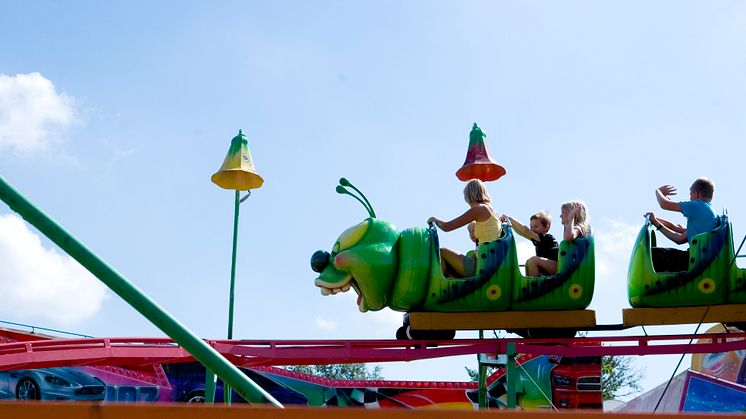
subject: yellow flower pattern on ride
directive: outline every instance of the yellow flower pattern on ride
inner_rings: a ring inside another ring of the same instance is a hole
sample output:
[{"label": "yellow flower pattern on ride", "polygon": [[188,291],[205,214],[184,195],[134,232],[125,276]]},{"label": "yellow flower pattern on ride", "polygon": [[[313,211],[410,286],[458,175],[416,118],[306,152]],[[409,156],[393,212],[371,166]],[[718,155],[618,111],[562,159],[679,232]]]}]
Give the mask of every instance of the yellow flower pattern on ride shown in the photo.
[{"label": "yellow flower pattern on ride", "polygon": [[488,287],[487,288],[485,292],[488,299],[493,301],[497,300],[501,297],[502,291],[500,287],[495,284]]},{"label": "yellow flower pattern on ride", "polygon": [[583,294],[583,287],[579,284],[574,284],[570,287],[569,291],[569,295],[572,299],[576,299],[580,298]]},{"label": "yellow flower pattern on ride", "polygon": [[709,294],[714,292],[716,288],[716,285],[714,280],[710,278],[703,278],[697,285],[699,290],[704,294]]}]

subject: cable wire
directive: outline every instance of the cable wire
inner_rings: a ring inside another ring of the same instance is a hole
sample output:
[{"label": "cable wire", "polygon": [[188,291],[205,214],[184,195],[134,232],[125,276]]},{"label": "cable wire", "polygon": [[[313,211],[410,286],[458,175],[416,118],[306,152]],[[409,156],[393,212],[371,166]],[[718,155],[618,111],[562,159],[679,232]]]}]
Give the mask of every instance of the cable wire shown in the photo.
[{"label": "cable wire", "polygon": [[542,395],[547,400],[554,411],[559,411],[556,407],[552,402],[551,398],[550,398],[543,392],[541,388],[531,376],[525,369],[522,364],[518,364],[518,367],[521,368],[529,379],[536,387]]},{"label": "cable wire", "polygon": [[[683,352],[673,372],[661,394],[660,398],[659,398],[653,411],[655,413],[660,405],[660,404],[677,372],[686,354],[687,353]],[[710,305],[708,305],[705,310],[687,346],[687,350],[692,343],[699,329],[703,323],[710,308]]]},{"label": "cable wire", "polygon": [[26,327],[31,329],[31,333],[35,333],[36,330],[39,330],[51,332],[63,334],[75,336],[86,338],[90,338],[93,336],[59,330],[31,325],[0,320],[0,323],[5,324],[16,326]]}]

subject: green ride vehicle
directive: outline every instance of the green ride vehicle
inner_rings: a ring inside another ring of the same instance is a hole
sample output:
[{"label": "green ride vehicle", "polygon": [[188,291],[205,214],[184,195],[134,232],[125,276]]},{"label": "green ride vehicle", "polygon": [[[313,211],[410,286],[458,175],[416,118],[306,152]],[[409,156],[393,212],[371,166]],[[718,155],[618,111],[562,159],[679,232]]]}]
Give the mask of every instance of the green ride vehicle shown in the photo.
[{"label": "green ride vehicle", "polygon": [[735,304],[746,304],[746,270],[740,269],[736,266],[732,234],[732,228],[726,214],[719,218],[718,226],[712,231],[699,234],[690,240],[689,259],[688,270],[680,272],[656,272],[653,263],[652,250],[656,245],[656,235],[650,221],[646,221],[636,239],[631,258],[628,275],[628,293],[630,305],[635,308],[650,307],[704,306],[730,303]]},{"label": "green ride vehicle", "polygon": [[[370,217],[342,233],[329,252],[319,250],[311,257],[311,268],[320,275],[314,280],[324,296],[348,291],[351,287],[358,295],[357,304],[361,312],[382,310],[385,306],[397,311],[454,312],[473,312],[545,310],[574,310],[587,308],[593,297],[595,273],[593,236],[581,237],[569,242],[562,242],[559,251],[558,270],[556,274],[542,277],[525,277],[520,271],[513,232],[510,224],[505,224],[502,236],[497,240],[478,247],[476,272],[473,277],[459,278],[445,278],[441,270],[438,237],[435,228],[416,227],[398,231],[391,223],[378,219],[364,195],[362,200],[356,197],[368,210]],[[338,193],[350,194],[343,186],[352,186],[343,178],[337,188]]]}]

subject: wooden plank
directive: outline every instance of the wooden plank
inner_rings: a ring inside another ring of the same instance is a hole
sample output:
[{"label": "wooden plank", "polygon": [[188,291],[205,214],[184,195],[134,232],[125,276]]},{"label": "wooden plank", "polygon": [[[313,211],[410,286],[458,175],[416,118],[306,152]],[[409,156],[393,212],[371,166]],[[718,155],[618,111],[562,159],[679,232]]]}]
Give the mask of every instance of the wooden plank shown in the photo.
[{"label": "wooden plank", "polygon": [[516,311],[494,312],[463,312],[455,313],[433,312],[409,312],[409,319],[412,330],[480,330],[503,329],[542,328],[592,328],[596,326],[595,310],[564,310],[562,311]]},{"label": "wooden plank", "polygon": [[650,325],[664,325],[687,324],[731,322],[746,322],[746,304],[732,304],[724,305],[659,308],[629,308],[623,310],[623,325],[627,327]]}]

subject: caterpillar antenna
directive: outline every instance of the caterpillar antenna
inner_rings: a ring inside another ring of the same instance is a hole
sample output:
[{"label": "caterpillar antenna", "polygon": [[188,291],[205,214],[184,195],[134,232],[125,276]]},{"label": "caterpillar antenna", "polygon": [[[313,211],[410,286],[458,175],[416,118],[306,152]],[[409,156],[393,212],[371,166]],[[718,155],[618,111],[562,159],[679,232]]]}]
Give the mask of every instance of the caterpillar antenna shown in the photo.
[{"label": "caterpillar antenna", "polygon": [[344,186],[348,186],[352,188],[354,190],[360,195],[367,205],[367,208],[372,217],[372,218],[376,218],[376,215],[371,204],[362,192],[352,184],[344,177],[339,180],[340,185]]},{"label": "caterpillar antenna", "polygon": [[368,208],[364,202],[357,196],[346,189],[343,186],[339,185],[335,189],[338,194],[347,195],[351,196],[361,203],[368,213],[372,218],[375,218],[375,215],[370,208]]}]

